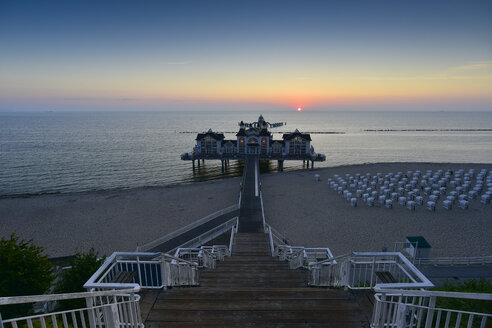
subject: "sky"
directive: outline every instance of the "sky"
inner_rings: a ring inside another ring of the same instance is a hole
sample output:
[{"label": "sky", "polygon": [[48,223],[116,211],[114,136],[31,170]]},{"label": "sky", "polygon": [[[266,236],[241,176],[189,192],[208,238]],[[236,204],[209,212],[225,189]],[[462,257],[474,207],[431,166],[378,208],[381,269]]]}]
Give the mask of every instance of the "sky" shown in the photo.
[{"label": "sky", "polygon": [[65,1],[48,1],[0,0],[0,111],[93,110],[256,110],[261,109],[352,110],[492,110],[492,1],[371,1],[287,1],[207,1]]}]

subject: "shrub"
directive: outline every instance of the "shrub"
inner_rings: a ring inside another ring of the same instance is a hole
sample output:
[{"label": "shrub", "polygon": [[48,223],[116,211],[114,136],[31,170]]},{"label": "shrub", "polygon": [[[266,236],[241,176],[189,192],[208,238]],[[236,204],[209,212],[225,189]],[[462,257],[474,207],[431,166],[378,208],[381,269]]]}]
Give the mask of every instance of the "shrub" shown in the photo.
[{"label": "shrub", "polygon": [[[64,271],[55,289],[55,293],[72,293],[85,291],[83,286],[95,271],[101,266],[104,261],[104,258],[99,256],[97,252],[92,248],[88,253],[78,253],[74,259],[70,263],[72,267]],[[76,299],[74,300],[68,300],[61,303],[59,307],[61,309],[71,309],[85,306],[85,300],[81,299]]]},{"label": "shrub", "polygon": [[[36,295],[43,294],[49,291],[52,282],[54,278],[54,270],[46,255],[43,255],[44,249],[34,245],[32,240],[26,241],[21,239],[13,233],[9,239],[1,238],[0,243],[0,296],[9,296]],[[31,307],[31,304],[21,304],[23,305],[1,306],[0,311],[4,318],[25,315]]]}]

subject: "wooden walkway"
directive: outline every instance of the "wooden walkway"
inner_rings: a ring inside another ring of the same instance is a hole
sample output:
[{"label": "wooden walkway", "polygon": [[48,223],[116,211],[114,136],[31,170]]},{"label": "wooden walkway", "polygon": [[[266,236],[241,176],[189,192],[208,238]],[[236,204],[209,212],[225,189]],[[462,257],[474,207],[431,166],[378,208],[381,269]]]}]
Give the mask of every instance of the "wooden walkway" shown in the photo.
[{"label": "wooden walkway", "polygon": [[272,257],[269,252],[268,235],[261,233],[240,233],[236,235],[232,256],[217,265],[217,269],[203,270],[200,275],[200,287],[175,288],[155,293],[153,299],[143,298],[151,312],[143,313],[146,328],[183,327],[368,327],[371,313],[370,307],[361,306],[354,295],[345,291],[307,287],[307,270],[290,270],[286,263],[281,262]]},{"label": "wooden walkway", "polygon": [[261,203],[259,195],[259,160],[257,155],[248,155],[246,161],[245,169],[243,179],[243,183],[241,201],[239,213],[239,225],[238,232],[263,232],[263,220],[261,207]]}]

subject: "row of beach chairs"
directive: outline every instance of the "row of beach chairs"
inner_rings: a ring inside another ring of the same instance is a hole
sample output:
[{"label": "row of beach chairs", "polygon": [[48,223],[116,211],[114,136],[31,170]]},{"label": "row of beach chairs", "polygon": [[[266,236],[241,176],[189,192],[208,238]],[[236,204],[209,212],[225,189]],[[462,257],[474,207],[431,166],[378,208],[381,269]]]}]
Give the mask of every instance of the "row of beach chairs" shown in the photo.
[{"label": "row of beach chairs", "polygon": [[[375,175],[368,173],[364,175],[358,173],[354,175],[346,174],[344,178],[336,174],[327,180],[331,189],[336,191],[346,199],[355,208],[360,200],[369,207],[382,206],[391,209],[395,203],[405,207],[412,211],[418,206],[425,205],[429,211],[435,211],[440,202],[443,208],[449,210],[456,206],[464,210],[469,208],[470,200],[479,199],[482,204],[490,204],[492,196],[492,171],[482,170],[476,174],[474,169],[466,171],[462,169],[455,172],[439,170],[434,172],[428,169],[424,174],[420,170],[385,174],[379,173]],[[316,182],[320,180],[319,175],[315,175]]]}]

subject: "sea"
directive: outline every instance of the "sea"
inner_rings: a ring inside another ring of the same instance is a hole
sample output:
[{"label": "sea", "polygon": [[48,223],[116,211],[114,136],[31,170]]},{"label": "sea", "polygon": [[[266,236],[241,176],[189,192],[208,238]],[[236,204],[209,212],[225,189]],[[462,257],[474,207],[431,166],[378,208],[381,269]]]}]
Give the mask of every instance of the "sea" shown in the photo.
[{"label": "sea", "polygon": [[[283,126],[273,129],[275,139],[281,139],[282,134],[297,130],[310,133],[315,151],[326,155],[326,161],[314,163],[316,167],[330,167],[344,165],[383,162],[440,162],[463,163],[492,163],[492,112],[464,112],[318,111],[263,111],[205,112],[201,111],[177,112],[75,112],[0,113],[0,197],[21,196],[50,193],[65,193],[143,187],[166,186],[241,175],[244,163],[234,160],[226,170],[222,170],[220,161],[207,161],[193,171],[191,161],[181,161],[180,154],[191,151],[195,143],[196,134],[210,130],[224,133],[227,139],[235,139],[239,121],[255,122],[261,113],[269,123],[285,122]],[[261,167],[263,173],[277,173],[276,162],[264,162]],[[284,170],[303,169],[302,162],[286,161]]]}]

